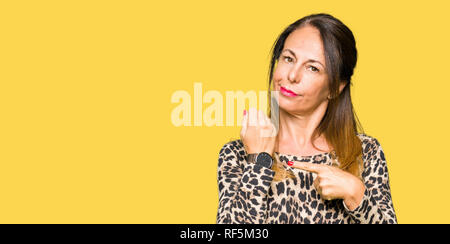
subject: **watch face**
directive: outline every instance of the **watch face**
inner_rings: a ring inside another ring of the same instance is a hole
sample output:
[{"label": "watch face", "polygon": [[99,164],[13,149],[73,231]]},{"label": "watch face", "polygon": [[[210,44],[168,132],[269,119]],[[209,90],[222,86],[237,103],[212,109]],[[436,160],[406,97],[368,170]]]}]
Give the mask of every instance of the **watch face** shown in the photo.
[{"label": "watch face", "polygon": [[265,152],[261,152],[263,153],[258,154],[256,161],[256,163],[262,166],[269,168],[271,168],[273,160],[271,156],[267,153]]}]

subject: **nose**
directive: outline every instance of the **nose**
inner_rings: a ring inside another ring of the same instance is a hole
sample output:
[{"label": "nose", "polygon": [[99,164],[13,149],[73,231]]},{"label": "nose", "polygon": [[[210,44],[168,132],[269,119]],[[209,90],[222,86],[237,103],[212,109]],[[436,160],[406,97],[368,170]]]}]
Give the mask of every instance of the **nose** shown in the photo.
[{"label": "nose", "polygon": [[288,80],[292,83],[299,83],[301,80],[302,75],[301,72],[301,66],[293,66],[289,72],[288,76]]}]

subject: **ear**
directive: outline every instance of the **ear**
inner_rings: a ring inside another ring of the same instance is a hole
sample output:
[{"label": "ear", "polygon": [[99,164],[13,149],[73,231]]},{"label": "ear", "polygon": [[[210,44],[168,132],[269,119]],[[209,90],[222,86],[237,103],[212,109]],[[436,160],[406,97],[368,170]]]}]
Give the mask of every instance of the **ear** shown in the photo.
[{"label": "ear", "polygon": [[339,95],[345,87],[349,82],[347,81],[341,81],[339,85]]}]

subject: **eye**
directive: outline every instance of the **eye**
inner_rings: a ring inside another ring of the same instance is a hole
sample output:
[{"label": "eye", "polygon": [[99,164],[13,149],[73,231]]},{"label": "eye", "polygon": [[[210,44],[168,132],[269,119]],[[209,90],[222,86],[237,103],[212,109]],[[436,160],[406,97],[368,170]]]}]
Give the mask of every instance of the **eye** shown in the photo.
[{"label": "eye", "polygon": [[308,69],[309,67],[311,71],[315,72],[319,72],[319,68],[318,70],[316,67],[312,66],[308,66]]},{"label": "eye", "polygon": [[291,57],[287,56],[283,56],[283,60],[289,63],[293,61],[293,59]]}]

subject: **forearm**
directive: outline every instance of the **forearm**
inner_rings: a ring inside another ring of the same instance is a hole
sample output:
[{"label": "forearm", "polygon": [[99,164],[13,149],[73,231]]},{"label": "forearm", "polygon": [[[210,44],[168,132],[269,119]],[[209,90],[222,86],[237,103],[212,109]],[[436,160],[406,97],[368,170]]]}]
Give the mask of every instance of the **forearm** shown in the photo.
[{"label": "forearm", "polygon": [[350,188],[346,197],[344,197],[343,201],[348,210],[352,211],[356,209],[362,202],[363,201],[364,193],[366,188],[364,184],[361,180],[355,178],[353,185]]},{"label": "forearm", "polygon": [[360,224],[374,224],[378,223],[387,224],[396,224],[397,221],[394,209],[392,203],[392,201],[386,198],[381,200],[375,198],[370,191],[366,188],[363,198],[361,202],[355,209],[351,210],[346,206],[344,201],[344,207],[355,223]]},{"label": "forearm", "polygon": [[248,164],[245,168],[241,177],[226,180],[230,174],[228,174],[224,177],[219,177],[219,189],[221,184],[223,188],[220,192],[219,205],[217,217],[217,223],[231,224],[235,223],[239,224],[246,223],[264,223],[267,217],[267,199],[269,187],[274,175],[272,170],[259,166],[260,165]]}]

